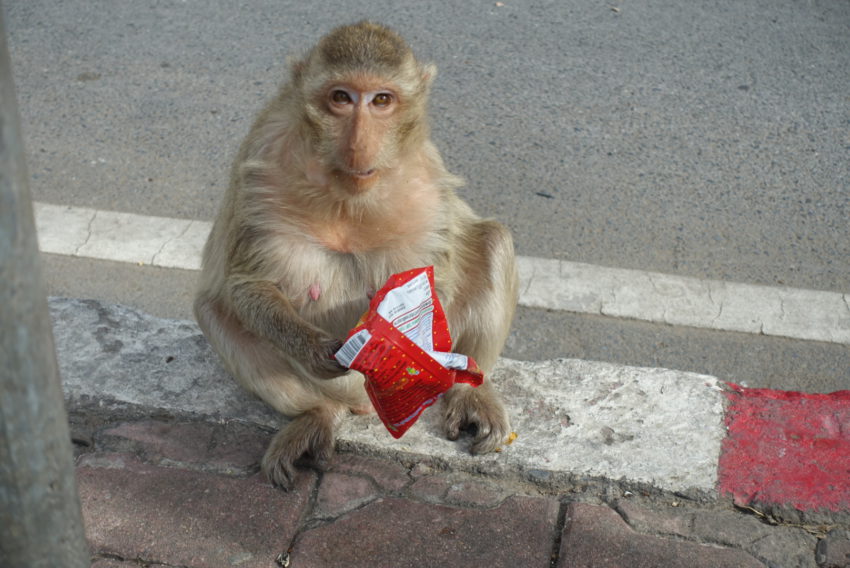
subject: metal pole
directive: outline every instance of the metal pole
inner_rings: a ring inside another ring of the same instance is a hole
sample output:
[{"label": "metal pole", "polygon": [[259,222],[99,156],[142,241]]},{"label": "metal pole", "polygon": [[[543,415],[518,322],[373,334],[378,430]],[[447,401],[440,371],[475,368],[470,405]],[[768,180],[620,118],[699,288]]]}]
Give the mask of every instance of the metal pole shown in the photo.
[{"label": "metal pole", "polygon": [[76,489],[69,431],[57,366],[44,284],[42,280],[16,101],[2,15],[0,6],[0,567],[21,568],[90,567],[90,559],[85,540],[79,500]]}]

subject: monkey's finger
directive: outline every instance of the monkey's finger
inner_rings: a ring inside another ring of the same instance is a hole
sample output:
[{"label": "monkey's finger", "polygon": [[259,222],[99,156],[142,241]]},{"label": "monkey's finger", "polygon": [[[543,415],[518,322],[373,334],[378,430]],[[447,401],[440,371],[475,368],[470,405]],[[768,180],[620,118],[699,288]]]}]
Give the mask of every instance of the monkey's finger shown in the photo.
[{"label": "monkey's finger", "polygon": [[349,369],[341,365],[334,359],[326,359],[318,362],[314,367],[314,373],[318,379],[332,379],[337,378],[349,372]]},{"label": "monkey's finger", "polygon": [[446,431],[446,438],[452,441],[456,441],[460,436],[461,431],[464,425],[463,415],[455,409],[449,409],[446,413],[444,419],[444,424]]},{"label": "monkey's finger", "polygon": [[330,379],[339,377],[347,373],[349,369],[341,365],[334,357],[334,355],[342,345],[342,342],[336,339],[329,338],[324,340],[318,345],[313,354],[312,369],[315,376],[321,379]]},{"label": "monkey's finger", "polygon": [[325,340],[323,346],[328,352],[328,356],[332,359],[334,358],[334,354],[342,347],[343,341],[333,338]]},{"label": "monkey's finger", "polygon": [[334,338],[327,337],[319,342],[316,346],[314,351],[312,364],[314,372],[317,378],[326,379],[336,378],[345,374],[350,370],[342,365],[334,358],[335,353],[342,347],[342,342]]}]

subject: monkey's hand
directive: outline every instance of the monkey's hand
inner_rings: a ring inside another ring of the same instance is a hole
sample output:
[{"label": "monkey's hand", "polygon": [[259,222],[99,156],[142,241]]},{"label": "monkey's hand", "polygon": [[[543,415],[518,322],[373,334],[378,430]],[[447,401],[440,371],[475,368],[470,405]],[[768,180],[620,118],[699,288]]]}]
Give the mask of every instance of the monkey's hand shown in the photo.
[{"label": "monkey's hand", "polygon": [[234,281],[231,286],[231,302],[240,321],[248,330],[270,341],[284,354],[304,366],[307,371],[317,378],[324,379],[332,379],[346,374],[348,370],[337,362],[333,356],[341,345],[340,341],[331,337],[323,330],[309,323],[299,316],[289,300],[285,298],[273,282],[265,280],[255,280],[237,276],[231,277]]},{"label": "monkey's hand", "polygon": [[312,346],[308,363],[309,369],[314,376],[321,379],[331,379],[339,377],[349,372],[349,369],[339,364],[333,355],[342,347],[342,342],[324,334],[319,334],[312,342]]},{"label": "monkey's hand", "polygon": [[462,431],[473,431],[473,443],[470,449],[471,454],[482,454],[494,451],[505,443],[510,433],[510,421],[502,403],[495,391],[490,387],[490,383],[486,382],[475,388],[465,384],[457,384],[445,394],[444,419],[447,438],[451,440],[458,440]]}]

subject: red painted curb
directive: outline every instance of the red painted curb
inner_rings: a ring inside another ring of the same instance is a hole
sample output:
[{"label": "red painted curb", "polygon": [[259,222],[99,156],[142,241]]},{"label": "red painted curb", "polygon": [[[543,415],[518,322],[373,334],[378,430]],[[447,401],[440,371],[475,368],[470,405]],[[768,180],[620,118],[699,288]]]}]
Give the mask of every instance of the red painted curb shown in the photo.
[{"label": "red painted curb", "polygon": [[737,505],[765,504],[790,506],[803,511],[827,510],[836,511],[850,511],[850,391],[839,391],[829,394],[814,394],[766,389],[750,389],[728,383],[731,391],[726,394],[730,403],[726,413],[727,436],[722,445],[718,474],[720,494],[732,495]]}]

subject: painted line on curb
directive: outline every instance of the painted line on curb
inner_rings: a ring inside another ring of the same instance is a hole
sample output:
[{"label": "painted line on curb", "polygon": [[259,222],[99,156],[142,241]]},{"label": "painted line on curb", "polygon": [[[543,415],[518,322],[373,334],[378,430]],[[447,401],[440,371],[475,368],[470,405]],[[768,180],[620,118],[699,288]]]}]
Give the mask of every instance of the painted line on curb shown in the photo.
[{"label": "painted line on curb", "polygon": [[[850,294],[785,287],[775,287],[709,280],[636,270],[612,268],[552,259],[518,257],[521,285],[520,304],[524,306],[724,331],[731,331],[850,345]],[[40,249],[48,253],[198,271],[203,246],[211,227],[210,222],[149,216],[35,202],[34,206]]]},{"label": "painted line on curb", "polygon": [[767,505],[787,505],[799,510],[848,511],[850,507],[850,390],[825,394],[813,394],[765,389],[749,389],[730,384],[730,390],[725,393],[729,401],[725,419],[728,435],[723,441],[718,471],[720,493],[732,496],[737,505],[759,509]]}]

